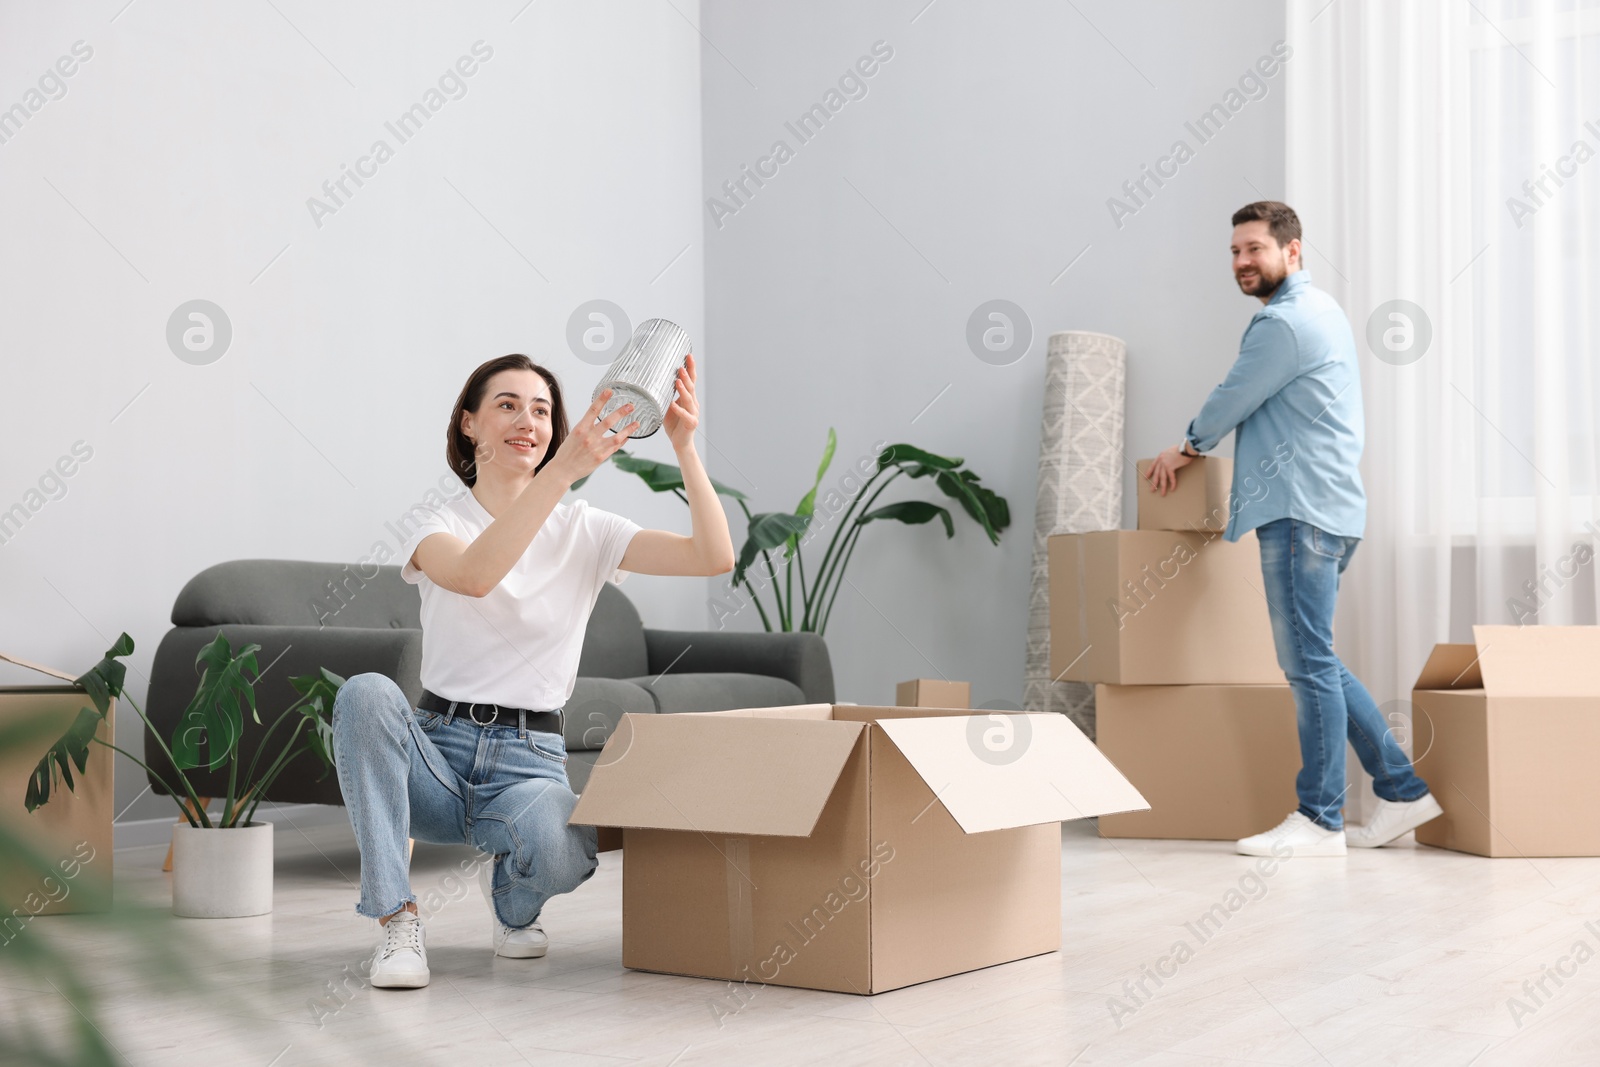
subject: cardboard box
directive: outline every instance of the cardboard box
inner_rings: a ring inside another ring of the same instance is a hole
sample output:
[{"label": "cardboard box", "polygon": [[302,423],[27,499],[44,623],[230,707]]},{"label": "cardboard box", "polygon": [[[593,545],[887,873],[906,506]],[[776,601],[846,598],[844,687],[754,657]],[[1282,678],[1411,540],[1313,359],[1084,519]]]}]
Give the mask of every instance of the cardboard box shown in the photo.
[{"label": "cardboard box", "polygon": [[627,715],[609,740],[571,818],[572,823],[625,827],[622,964],[641,971],[869,994],[1056,950],[1060,943],[1060,821],[1146,806],[1142,797],[1064,716],[812,704],[705,714]]},{"label": "cardboard box", "polygon": [[[50,746],[75,722],[81,709],[94,706],[86,693],[73,684],[73,676],[0,653],[0,658],[59,680],[59,684],[0,686],[0,724],[13,725],[26,718],[43,719],[42,728],[25,743],[0,749],[0,820],[55,868],[49,881],[41,872],[0,864],[0,941],[16,936],[29,916],[44,914],[66,914],[110,906],[113,856],[113,751],[100,745],[91,745],[84,772],[72,764],[73,790],[57,780],[47,803],[32,813],[26,812],[27,785],[33,771]],[[95,735],[108,743],[114,738],[115,702]]]},{"label": "cardboard box", "polygon": [[1101,750],[1151,804],[1148,811],[1102,815],[1097,826],[1103,837],[1233,840],[1269,830],[1299,806],[1294,782],[1301,765],[1295,701],[1288,684],[1231,686],[1096,686],[1097,742]]},{"label": "cardboard box", "polygon": [[1437,644],[1422,671],[1413,692],[1414,764],[1445,813],[1414,831],[1417,842],[1492,857],[1600,856],[1600,776],[1594,766],[1600,752],[1600,626],[1474,626],[1474,645]]},{"label": "cardboard box", "polygon": [[970,709],[970,683],[962,681],[915,679],[898,683],[896,690],[896,705],[902,707],[915,707],[953,709]]},{"label": "cardboard box", "polygon": [[1051,671],[1055,680],[1118,684],[1281,684],[1286,680],[1277,663],[1256,538],[1248,536],[1233,544],[1218,535],[1163,531],[1121,531],[1055,535],[1048,539]]},{"label": "cardboard box", "polygon": [[1169,530],[1222,532],[1228,525],[1233,461],[1225,457],[1203,456],[1177,471],[1177,487],[1164,496],[1152,490],[1146,479],[1152,459],[1141,460],[1136,463],[1138,474],[1136,511],[1138,530]]}]

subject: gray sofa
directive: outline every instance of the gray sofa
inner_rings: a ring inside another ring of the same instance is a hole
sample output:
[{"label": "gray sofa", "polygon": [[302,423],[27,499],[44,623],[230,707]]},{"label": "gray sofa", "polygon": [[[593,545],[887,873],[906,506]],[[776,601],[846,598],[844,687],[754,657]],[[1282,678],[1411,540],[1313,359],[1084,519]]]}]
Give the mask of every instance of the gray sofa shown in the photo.
[{"label": "gray sofa", "polygon": [[[170,738],[199,681],[194,663],[197,652],[221,631],[234,646],[256,642],[262,675],[255,688],[262,721],[267,724],[297,697],[288,680],[323,667],[345,678],[372,671],[394,678],[413,705],[420,696],[421,639],[419,591],[404,582],[396,565],[359,570],[342,564],[271,560],[239,560],[210,566],[186,583],[173,606],[172,624],[155,654],[146,709],[163,738]],[[572,787],[580,792],[604,743],[625,713],[669,713],[834,702],[834,680],[827,646],[817,634],[658,630],[644,627],[636,609],[618,586],[606,583],[588,622],[576,686],[565,710],[565,734]],[[278,778],[269,798],[280,803],[343,804],[337,777],[304,753]],[[190,772],[200,794],[221,796],[226,789],[226,772]],[[158,747],[147,738],[146,759],[162,775],[170,770]],[[264,728],[247,724],[243,747],[246,765]],[[152,789],[166,792],[152,776]]]}]

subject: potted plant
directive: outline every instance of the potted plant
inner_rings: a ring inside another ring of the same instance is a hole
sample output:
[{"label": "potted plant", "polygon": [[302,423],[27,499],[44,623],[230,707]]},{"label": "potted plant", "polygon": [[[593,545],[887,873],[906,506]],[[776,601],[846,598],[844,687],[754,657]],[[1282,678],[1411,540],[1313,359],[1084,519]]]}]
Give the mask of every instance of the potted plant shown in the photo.
[{"label": "potted plant", "polygon": [[[299,752],[308,749],[322,762],[324,775],[332,766],[331,708],[344,679],[326,670],[289,679],[300,697],[268,726],[246,767],[240,747],[247,708],[252,721],[261,725],[253,687],[260,674],[256,658],[260,645],[248,644],[234,650],[222,632],[195,657],[201,679],[169,745],[124,690],[126,667],[119,659],[132,653],[135,642],[124,632],[97,665],[75,681],[87,691],[95,707],[84,707],[71,727],[52,745],[30,776],[25,805],[30,812],[49,801],[55,783],[72,789],[72,765],[84,772],[91,743],[101,744],[128,757],[160,783],[178,804],[184,820],[173,827],[173,913],[189,917],[234,917],[267,913],[272,907],[273,825],[254,820],[256,810],[279,774]],[[134,709],[175,770],[170,782],[137,756],[94,735],[113,699],[124,700]],[[185,772],[203,766],[212,771],[227,765],[228,785],[220,817],[214,820]],[[272,759],[261,769],[270,742],[286,722],[292,726]]]},{"label": "potted plant", "polygon": [[[918,526],[939,518],[948,538],[955,536],[954,523],[949,509],[924,500],[900,500],[873,507],[885,490],[899,478],[930,479],[945,496],[954,499],[995,545],[1011,521],[1007,500],[982,485],[977,474],[964,466],[962,458],[940,456],[905,443],[886,446],[877,453],[871,476],[847,497],[831,489],[827,498],[839,497],[838,506],[826,506],[824,522],[817,524],[818,492],[836,451],[837,435],[831,427],[813,485],[792,512],[751,513],[744,494],[712,480],[716,491],[735,500],[747,518],[747,536],[730,581],[735,588],[745,586],[768,632],[775,629],[751,576],[770,586],[779,630],[824,633],[850,561],[867,525],[882,519]],[[654,492],[671,491],[687,502],[680,468],[619,452],[611,458],[620,469],[639,475]],[[833,532],[814,574],[808,579],[801,549],[832,522]],[[770,553],[781,548],[783,554],[782,579]],[[832,515],[843,510],[836,522]]]}]

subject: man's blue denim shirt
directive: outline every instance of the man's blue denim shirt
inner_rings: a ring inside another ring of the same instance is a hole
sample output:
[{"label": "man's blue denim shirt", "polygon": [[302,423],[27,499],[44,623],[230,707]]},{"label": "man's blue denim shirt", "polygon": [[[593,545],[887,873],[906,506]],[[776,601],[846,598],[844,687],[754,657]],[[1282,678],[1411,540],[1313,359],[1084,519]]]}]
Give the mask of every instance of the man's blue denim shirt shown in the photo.
[{"label": "man's blue denim shirt", "polygon": [[1303,269],[1289,275],[1246,328],[1236,362],[1188,427],[1187,439],[1196,451],[1209,452],[1229,432],[1237,429],[1230,515],[1224,538],[1231,542],[1260,525],[1283,518],[1299,519],[1337,536],[1360,538],[1365,528],[1366,498],[1358,467],[1364,444],[1364,417],[1355,340],[1347,317],[1332,296],[1313,286],[1309,272]]}]

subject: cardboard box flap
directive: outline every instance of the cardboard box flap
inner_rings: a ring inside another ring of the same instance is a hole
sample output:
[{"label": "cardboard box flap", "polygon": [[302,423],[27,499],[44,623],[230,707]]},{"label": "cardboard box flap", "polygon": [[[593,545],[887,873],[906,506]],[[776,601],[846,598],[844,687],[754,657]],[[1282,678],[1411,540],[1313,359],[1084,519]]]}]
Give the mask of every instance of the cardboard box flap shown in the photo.
[{"label": "cardboard box flap", "polygon": [[1473,627],[1485,690],[1491,695],[1520,696],[1600,696],[1600,626],[1543,626],[1485,625]]},{"label": "cardboard box flap", "polygon": [[877,724],[900,750],[964,832],[973,833],[1149,808],[1138,791],[1063,714],[995,714],[953,717],[881,719]]},{"label": "cardboard box flap", "polygon": [[69,683],[75,682],[75,676],[4,653],[0,651],[0,659],[28,669],[33,670]]},{"label": "cardboard box flap", "polygon": [[1419,690],[1481,689],[1483,685],[1477,646],[1469,644],[1451,644],[1441,643],[1436,645],[1430,654],[1413,688]]},{"label": "cardboard box flap", "polygon": [[574,824],[791,837],[809,836],[864,728],[860,723],[778,718],[628,714],[607,742],[570,819]]}]

